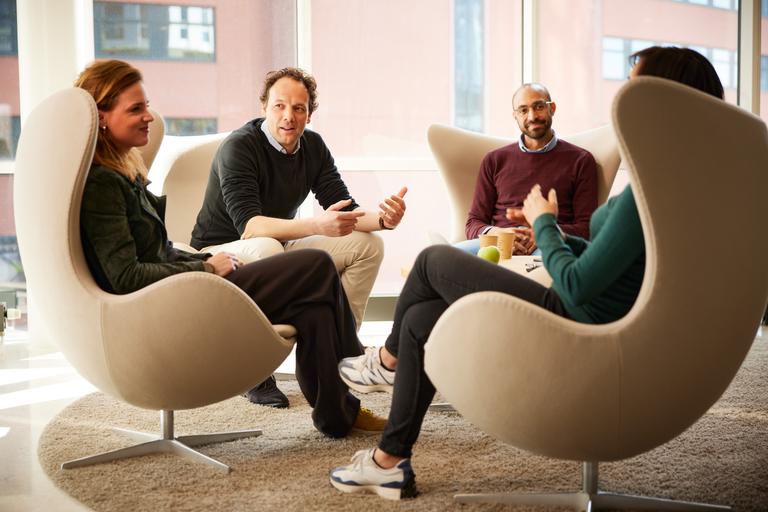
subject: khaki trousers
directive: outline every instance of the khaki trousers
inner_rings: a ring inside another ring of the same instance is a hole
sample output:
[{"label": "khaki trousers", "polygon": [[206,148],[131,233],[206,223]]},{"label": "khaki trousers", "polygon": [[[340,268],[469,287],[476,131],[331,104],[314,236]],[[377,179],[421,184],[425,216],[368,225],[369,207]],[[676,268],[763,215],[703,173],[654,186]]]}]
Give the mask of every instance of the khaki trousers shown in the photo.
[{"label": "khaki trousers", "polygon": [[339,274],[358,329],[362,323],[367,303],[382,261],[384,252],[382,239],[377,234],[355,231],[350,234],[342,237],[311,236],[300,239],[288,241],[284,245],[272,238],[262,237],[234,241],[229,243],[202,248],[200,252],[208,252],[214,254],[220,252],[229,252],[234,254],[246,264],[277,254],[298,249],[318,249],[327,252],[331,257]]}]

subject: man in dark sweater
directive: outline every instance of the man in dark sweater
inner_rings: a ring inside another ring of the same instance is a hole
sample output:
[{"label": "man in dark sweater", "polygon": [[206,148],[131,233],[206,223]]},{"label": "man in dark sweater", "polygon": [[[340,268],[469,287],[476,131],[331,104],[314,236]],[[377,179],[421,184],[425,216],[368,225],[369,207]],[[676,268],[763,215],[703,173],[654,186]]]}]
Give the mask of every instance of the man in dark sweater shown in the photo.
[{"label": "man in dark sweater", "polygon": [[515,231],[517,235],[515,254],[532,254],[536,249],[536,243],[530,228],[521,214],[507,218],[507,209],[520,210],[528,193],[535,184],[540,184],[543,190],[555,189],[559,202],[558,225],[567,233],[589,239],[589,223],[591,215],[597,206],[597,174],[595,160],[589,152],[558,138],[551,126],[556,107],[548,91],[542,84],[530,83],[520,87],[513,96],[514,115],[522,133],[519,141],[488,153],[482,163],[466,225],[466,241],[457,243],[456,246],[474,254],[479,250],[478,235],[486,233],[492,234],[503,231]]},{"label": "man in dark sweater", "polygon": [[[383,257],[383,242],[373,231],[395,229],[402,219],[406,207],[403,197],[407,191],[405,187],[382,201],[378,211],[364,211],[352,198],[335,165],[333,157],[319,134],[305,129],[317,107],[317,84],[312,76],[297,68],[285,68],[267,74],[260,98],[265,117],[252,120],[233,132],[223,141],[214,158],[203,204],[193,230],[191,243],[196,249],[211,253],[227,251],[234,254],[245,263],[287,251],[305,248],[323,249],[330,254],[335,263],[359,330],[368,299]],[[259,404],[287,407],[288,401],[271,379],[249,392],[249,400]],[[299,207],[311,191],[325,212],[317,216],[296,218]]]}]

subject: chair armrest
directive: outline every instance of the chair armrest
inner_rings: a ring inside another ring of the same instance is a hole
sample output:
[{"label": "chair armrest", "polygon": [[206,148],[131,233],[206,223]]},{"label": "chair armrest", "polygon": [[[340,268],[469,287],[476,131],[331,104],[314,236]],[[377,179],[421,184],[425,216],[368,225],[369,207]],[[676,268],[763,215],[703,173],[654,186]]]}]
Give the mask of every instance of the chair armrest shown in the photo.
[{"label": "chair armrest", "polygon": [[436,324],[425,347],[425,365],[427,374],[444,397],[465,417],[484,431],[503,441],[543,455],[576,460],[588,453],[594,455],[597,446],[606,461],[615,453],[618,443],[619,384],[620,368],[619,351],[615,339],[616,328],[611,324],[601,326],[581,324],[554,314],[510,295],[494,292],[481,292],[464,297],[449,307]]},{"label": "chair armrest", "polygon": [[260,309],[244,292],[228,281],[212,274],[201,272],[187,272],[161,280],[132,294],[110,297],[102,305],[102,326],[106,361],[116,387],[124,400],[137,406],[155,409],[166,408],[180,409],[191,408],[222,400],[251,388],[274,371],[291,351],[294,340],[281,337]]}]

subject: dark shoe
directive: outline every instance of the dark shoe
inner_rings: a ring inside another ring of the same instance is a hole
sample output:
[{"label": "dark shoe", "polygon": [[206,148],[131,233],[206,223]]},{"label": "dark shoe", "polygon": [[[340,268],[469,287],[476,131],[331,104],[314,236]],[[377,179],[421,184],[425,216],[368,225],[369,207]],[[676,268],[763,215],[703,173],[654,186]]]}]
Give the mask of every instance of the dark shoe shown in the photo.
[{"label": "dark shoe", "polygon": [[277,408],[289,408],[289,402],[286,396],[276,385],[276,380],[273,374],[257,386],[250,390],[244,395],[251,402],[255,404]]}]

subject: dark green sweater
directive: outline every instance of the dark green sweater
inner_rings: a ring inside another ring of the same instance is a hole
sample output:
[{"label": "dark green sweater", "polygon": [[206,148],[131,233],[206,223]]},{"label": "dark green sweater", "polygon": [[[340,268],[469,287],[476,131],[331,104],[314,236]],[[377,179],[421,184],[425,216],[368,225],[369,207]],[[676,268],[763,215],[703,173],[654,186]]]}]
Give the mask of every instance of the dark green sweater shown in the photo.
[{"label": "dark green sweater", "polygon": [[85,256],[93,276],[99,286],[110,293],[123,294],[133,292],[168,276],[183,272],[205,270],[203,261],[211,254],[191,254],[174,249],[168,238],[162,217],[164,213],[164,198],[159,198],[148,192],[140,182],[131,183],[127,178],[115,171],[102,166],[95,166],[90,169],[86,182],[81,207],[80,227]]},{"label": "dark green sweater", "polygon": [[536,241],[542,252],[543,263],[553,280],[552,286],[562,300],[566,310],[573,319],[585,323],[607,323],[621,318],[630,310],[636,299],[643,280],[645,265],[645,250],[642,228],[631,188],[627,186],[622,193],[614,197],[594,212],[590,222],[591,242],[568,234],[564,242],[557,228],[555,216],[549,214],[541,215],[534,223]]},{"label": "dark green sweater", "polygon": [[[213,161],[203,204],[192,233],[191,245],[197,249],[230,242],[240,239],[248,220],[259,215],[283,219],[293,219],[300,205],[311,191],[324,209],[341,200],[351,198],[347,188],[342,180],[329,150],[319,134],[306,129],[300,140],[300,149],[294,155],[283,154],[272,146],[261,129],[264,119],[255,119],[234,131],[222,142]],[[359,206],[354,201],[343,210],[351,211]]]}]

